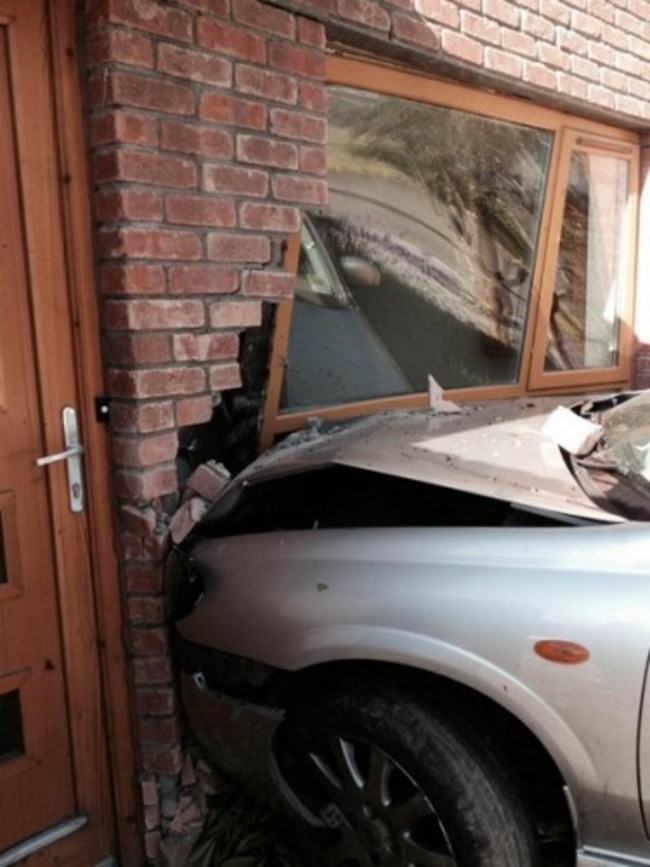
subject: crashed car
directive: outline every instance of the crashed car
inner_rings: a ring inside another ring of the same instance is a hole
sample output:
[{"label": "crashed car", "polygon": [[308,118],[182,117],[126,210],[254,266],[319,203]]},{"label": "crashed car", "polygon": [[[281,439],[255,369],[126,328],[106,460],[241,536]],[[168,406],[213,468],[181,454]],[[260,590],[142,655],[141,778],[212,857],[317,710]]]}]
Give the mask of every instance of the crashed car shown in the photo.
[{"label": "crashed car", "polygon": [[190,724],[217,764],[321,834],[327,865],[401,867],[592,867],[650,865],[650,696],[647,685],[650,644],[650,478],[650,395],[627,393],[559,407],[557,398],[515,400],[457,407],[441,402],[436,411],[383,413],[326,430],[313,429],[293,435],[209,495],[190,479],[185,521],[168,564],[167,583],[175,649]]}]

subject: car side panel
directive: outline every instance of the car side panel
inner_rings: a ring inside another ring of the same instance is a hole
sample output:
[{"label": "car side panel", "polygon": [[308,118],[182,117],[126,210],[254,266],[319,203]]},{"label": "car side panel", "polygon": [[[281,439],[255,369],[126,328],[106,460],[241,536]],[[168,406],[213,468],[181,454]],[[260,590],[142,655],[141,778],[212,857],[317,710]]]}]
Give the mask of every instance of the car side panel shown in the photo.
[{"label": "car side panel", "polygon": [[[292,671],[337,659],[371,659],[389,661],[435,672],[480,691],[512,712],[539,737],[556,761],[567,782],[579,820],[582,841],[597,849],[620,851],[636,857],[649,856],[639,809],[635,752],[640,701],[650,637],[650,578],[647,565],[650,530],[640,525],[587,528],[529,529],[516,528],[464,529],[336,530],[264,534],[202,541],[192,555],[207,584],[202,602],[177,627],[185,639]],[[590,659],[581,665],[557,665],[541,659],[534,651],[535,642],[550,637],[576,641],[589,649]]]}]

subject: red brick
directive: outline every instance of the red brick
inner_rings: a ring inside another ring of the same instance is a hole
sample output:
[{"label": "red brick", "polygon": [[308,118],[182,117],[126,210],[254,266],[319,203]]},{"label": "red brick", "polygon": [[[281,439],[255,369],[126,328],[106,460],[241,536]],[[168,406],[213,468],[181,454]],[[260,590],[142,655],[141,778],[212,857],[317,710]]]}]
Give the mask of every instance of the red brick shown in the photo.
[{"label": "red brick", "polygon": [[231,159],[234,155],[234,143],[232,133],[219,129],[214,129],[198,124],[193,124],[182,121],[163,120],[161,124],[161,147],[166,149],[179,151],[185,153]]},{"label": "red brick", "polygon": [[[183,755],[180,745],[161,745],[143,744],[140,749],[142,768],[145,772],[171,776],[179,774],[183,765]],[[160,831],[153,831],[145,834],[145,848],[147,857],[152,861],[159,862],[160,854]]]},{"label": "red brick", "polygon": [[245,301],[233,300],[210,305],[210,323],[213,328],[240,328],[259,326],[262,320],[262,310],[260,301],[247,300]]},{"label": "red brick", "polygon": [[545,88],[551,90],[555,90],[557,85],[557,78],[555,73],[538,63],[526,63],[524,67],[523,79],[533,84],[538,87]]},{"label": "red brick", "polygon": [[558,45],[562,33],[568,31],[561,31],[557,34],[555,25],[547,20],[538,15],[525,10],[522,14],[522,30],[537,39],[540,39],[555,43],[557,35]]},{"label": "red brick", "polygon": [[176,401],[175,410],[176,425],[179,427],[198,424],[202,424],[210,420],[213,412],[213,402],[211,394],[199,397],[184,399]]},{"label": "red brick", "polygon": [[154,110],[171,114],[191,115],[195,111],[195,98],[191,88],[177,83],[130,72],[110,71],[91,81],[88,94],[92,106],[110,105],[123,105]]},{"label": "red brick", "polygon": [[[459,4],[453,3],[448,0],[420,0],[419,6],[417,11],[426,19],[443,25],[452,29],[458,29],[460,25],[460,16],[458,6]],[[461,4],[468,9],[473,9],[478,12],[482,9],[480,0],[472,4],[466,0]]]},{"label": "red brick", "polygon": [[230,228],[236,226],[236,209],[233,201],[224,199],[218,199],[206,196],[176,194],[167,196],[165,200],[165,209],[167,221],[171,223],[175,223],[192,225],[215,226]]},{"label": "red brick", "polygon": [[[144,657],[133,660],[134,679],[136,684],[142,685],[153,684],[169,684],[174,678],[174,669],[170,658],[166,656],[160,657]],[[160,720],[147,720],[146,722],[155,722],[169,737],[174,731],[178,732],[178,723],[173,717],[170,721]],[[141,719],[137,722],[141,727],[145,721]],[[155,739],[150,736],[148,739]]]},{"label": "red brick", "polygon": [[111,333],[106,336],[106,359],[109,363],[117,365],[136,364],[162,364],[172,360],[170,336],[165,334],[153,334]]},{"label": "red brick", "polygon": [[370,28],[386,31],[390,30],[390,18],[387,12],[379,7],[375,0],[339,0],[338,7],[339,14],[342,18],[356,22]]},{"label": "red brick", "polygon": [[193,394],[205,392],[205,375],[203,370],[196,367],[176,366],[158,368],[131,370],[109,370],[107,378],[110,395],[123,398],[136,397],[143,398]]},{"label": "red brick", "polygon": [[96,214],[97,218],[102,221],[110,221],[124,219],[138,221],[159,222],[163,218],[162,196],[158,193],[146,190],[122,189],[99,190],[95,198]]},{"label": "red brick", "polygon": [[230,0],[177,0],[178,5],[185,6],[195,9],[207,12],[214,15],[227,16],[230,11]]},{"label": "red brick", "polygon": [[158,142],[157,124],[155,119],[146,115],[119,110],[113,110],[91,116],[89,123],[91,144],[98,146],[103,144],[114,143],[134,144],[147,147],[155,147]]},{"label": "red brick", "polygon": [[246,271],[242,277],[242,295],[274,298],[285,297],[292,297],[295,280],[295,275],[287,272],[255,271]]},{"label": "red brick", "polygon": [[298,87],[295,78],[286,75],[265,70],[250,66],[239,64],[236,70],[235,79],[236,89],[244,93],[257,96],[274,101],[292,104],[296,104],[298,96]]},{"label": "red brick", "polygon": [[299,85],[299,104],[305,111],[318,113],[327,113],[328,97],[326,87],[319,83],[315,83],[308,81],[301,81]]},{"label": "red brick", "polygon": [[434,51],[438,50],[440,43],[440,39],[438,31],[432,23],[417,18],[399,13],[393,14],[393,35],[395,39],[399,41],[413,43]]},{"label": "red brick", "polygon": [[297,208],[279,205],[245,202],[240,207],[239,221],[241,228],[257,230],[264,229],[269,231],[288,232],[295,232],[299,230],[301,222],[300,212]]},{"label": "red brick", "polygon": [[150,38],[130,30],[109,29],[91,33],[87,41],[87,54],[89,65],[107,62],[124,64],[143,68],[152,69],[154,64],[152,42]]},{"label": "red brick", "polygon": [[599,68],[597,64],[585,58],[572,55],[570,64],[571,72],[575,75],[595,82],[599,81]]},{"label": "red brick", "polygon": [[158,518],[158,512],[149,506],[139,507],[129,504],[122,504],[119,508],[119,518],[120,526],[129,532],[142,536],[152,534],[155,530]]},{"label": "red brick", "polygon": [[[137,720],[137,729],[140,740],[144,743],[171,743],[178,740],[181,731],[179,722],[176,716],[157,718],[142,717]],[[148,669],[139,664],[134,667],[136,674],[136,684],[147,684],[164,683],[164,680],[155,680],[157,672],[153,667]],[[152,671],[152,679],[147,681],[148,671]],[[137,660],[138,663],[148,663],[150,660]],[[162,677],[162,668],[159,676]]]},{"label": "red brick", "polygon": [[513,78],[521,78],[523,74],[523,59],[506,52],[491,48],[487,48],[485,54],[485,67]]},{"label": "red brick", "polygon": [[[176,696],[174,687],[139,687],[135,692],[136,713],[151,716],[166,716],[176,711]],[[157,654],[139,652],[138,649],[141,637],[145,637],[145,641],[149,635],[155,633],[163,633],[163,630],[154,629],[150,630],[134,629],[130,633],[131,641],[135,654],[140,656],[161,655],[160,650]]]},{"label": "red brick", "polygon": [[570,55],[553,45],[549,45],[541,42],[538,46],[538,59],[544,64],[548,66],[565,70],[569,70],[570,59]]},{"label": "red brick", "polygon": [[170,44],[163,43],[159,46],[157,68],[162,72],[172,75],[220,87],[229,87],[232,82],[232,66],[231,62],[209,53],[186,49]]},{"label": "red brick", "polygon": [[613,94],[604,88],[597,85],[588,85],[587,97],[589,101],[597,105],[607,108],[613,108],[615,105],[615,99]]},{"label": "red brick", "polygon": [[127,601],[127,615],[130,622],[134,624],[154,626],[162,624],[164,621],[163,601],[162,597],[130,597]]},{"label": "red brick", "polygon": [[502,32],[502,47],[504,51],[511,52],[532,58],[536,56],[536,41],[530,35],[505,29]]},{"label": "red brick", "polygon": [[265,32],[290,38],[295,36],[295,17],[288,12],[270,6],[255,0],[232,0],[232,11],[234,20]]},{"label": "red brick", "polygon": [[163,586],[163,571],[162,567],[158,565],[135,563],[126,563],[124,573],[127,592],[142,593],[155,593],[162,592]]},{"label": "red brick", "polygon": [[172,401],[167,400],[162,402],[136,403],[127,403],[113,402],[110,408],[110,423],[113,430],[119,432],[132,432],[145,433],[172,428],[174,419]]},{"label": "red brick", "polygon": [[262,263],[270,261],[271,247],[269,239],[263,236],[249,235],[230,235],[221,233],[208,235],[207,244],[207,251],[209,258],[221,261],[244,262],[257,262]]},{"label": "red brick", "polygon": [[273,133],[282,136],[305,140],[317,143],[325,143],[327,136],[327,123],[325,118],[311,116],[300,113],[281,109],[271,109],[270,114],[270,128]]},{"label": "red brick", "polygon": [[442,35],[442,46],[445,53],[460,60],[477,65],[481,65],[483,58],[483,48],[481,44],[461,34],[445,31]]},{"label": "red brick", "polygon": [[325,175],[327,168],[327,163],[326,152],[324,148],[315,146],[301,145],[299,151],[299,167],[301,171],[312,174],[321,175]]},{"label": "red brick", "polygon": [[99,235],[100,251],[103,255],[111,257],[119,257],[123,256],[135,258],[185,260],[195,260],[201,258],[201,243],[194,233],[174,230],[150,229],[142,229],[126,227],[114,230],[105,230]]},{"label": "red brick", "polygon": [[[161,626],[151,628],[134,628],[129,630],[130,644],[136,656],[159,656],[168,652],[169,647],[168,634],[166,629]],[[142,712],[150,713],[152,711],[147,710]]]},{"label": "red brick", "polygon": [[172,266],[169,270],[169,288],[171,293],[184,295],[193,294],[233,294],[239,287],[239,272],[234,269],[227,269],[212,265],[197,265],[195,266]]},{"label": "red brick", "polygon": [[301,43],[322,49],[326,48],[326,37],[324,25],[319,22],[306,18],[298,17],[298,38]]},{"label": "red brick", "polygon": [[93,0],[86,6],[88,23],[108,22],[118,24],[181,41],[192,41],[192,19],[186,12],[170,9],[156,0],[97,0]]},{"label": "red brick", "polygon": [[163,294],[165,290],[165,275],[162,266],[158,265],[130,264],[103,264],[100,270],[100,283],[102,291],[107,294],[132,295]]},{"label": "red brick", "polygon": [[294,169],[298,168],[298,149],[295,144],[268,138],[245,135],[238,135],[236,143],[236,158],[242,162],[273,166],[277,168]]},{"label": "red brick", "polygon": [[242,59],[257,63],[266,63],[266,42],[263,37],[253,34],[243,28],[230,26],[207,18],[200,18],[198,22],[198,41],[203,46]]},{"label": "red brick", "polygon": [[164,466],[156,466],[145,470],[119,469],[113,473],[113,489],[116,496],[125,498],[140,502],[148,502],[156,498],[177,492],[178,486],[176,467],[175,463]]},{"label": "red brick", "polygon": [[255,169],[246,169],[229,166],[207,165],[203,167],[203,187],[207,192],[228,193],[244,196],[265,197],[269,190],[269,177],[267,172]]},{"label": "red brick", "polygon": [[327,183],[323,180],[306,178],[298,176],[276,175],[272,182],[272,188],[273,196],[277,199],[288,201],[300,202],[315,205],[325,205],[327,201]]},{"label": "red brick", "polygon": [[221,359],[231,359],[237,357],[239,346],[239,337],[235,334],[215,333],[211,334],[175,334],[173,339],[175,358],[179,361],[213,361]]},{"label": "red brick", "polygon": [[301,6],[303,10],[312,9],[320,13],[334,14],[336,11],[336,0],[301,0]]},{"label": "red brick", "polygon": [[[158,464],[171,462],[175,459],[178,447],[177,433],[175,431],[151,435],[144,437],[140,435],[122,436],[114,436],[111,443],[114,461],[121,466],[146,467]],[[147,534],[146,539],[152,538],[154,534]]]},{"label": "red brick", "polygon": [[321,80],[325,80],[325,58],[324,53],[307,48],[290,45],[279,42],[270,43],[269,52],[269,60],[271,67],[303,76]]},{"label": "red brick", "polygon": [[203,120],[228,125],[235,125],[249,129],[262,130],[266,128],[268,115],[267,108],[263,104],[235,98],[225,94],[215,93],[206,93],[201,96],[199,111],[200,116]]},{"label": "red brick", "polygon": [[505,25],[517,29],[520,25],[520,17],[521,13],[518,7],[509,0],[483,0],[483,7],[484,14],[488,17],[496,20]]},{"label": "red brick", "polygon": [[144,555],[143,540],[141,536],[137,536],[123,531],[118,534],[117,541],[117,553],[119,558],[123,561],[140,561],[145,559]]},{"label": "red brick", "polygon": [[95,156],[93,164],[96,182],[128,181],[177,188],[190,188],[197,186],[197,170],[193,162],[189,159],[173,156],[166,156],[125,151],[110,151]]},{"label": "red brick", "polygon": [[204,324],[205,315],[203,303],[197,300],[176,299],[168,300],[133,299],[124,301],[106,301],[104,308],[104,327],[111,329],[166,329],[199,327]]},{"label": "red brick", "polygon": [[567,26],[569,25],[571,12],[569,5],[561,0],[540,0],[539,8],[539,12],[543,17],[548,18],[560,24]]},{"label": "red brick", "polygon": [[497,22],[488,19],[482,15],[475,14],[471,12],[461,12],[462,32],[469,37],[473,38],[499,46],[501,42],[501,28]]},{"label": "red brick", "polygon": [[214,390],[227,390],[241,387],[242,384],[240,366],[236,363],[228,363],[214,366],[210,368],[210,387]]}]

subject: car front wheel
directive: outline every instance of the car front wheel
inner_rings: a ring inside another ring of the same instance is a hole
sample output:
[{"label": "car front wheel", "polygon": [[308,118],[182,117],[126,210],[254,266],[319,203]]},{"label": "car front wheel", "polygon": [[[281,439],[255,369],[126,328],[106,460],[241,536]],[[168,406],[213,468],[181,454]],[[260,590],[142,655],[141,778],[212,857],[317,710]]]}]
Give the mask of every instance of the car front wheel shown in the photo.
[{"label": "car front wheel", "polygon": [[395,690],[365,688],[322,694],[289,713],[277,746],[278,765],[296,798],[330,830],[331,848],[320,862],[343,867],[538,867],[539,855],[531,823],[510,785],[491,756],[444,718],[413,697]]}]

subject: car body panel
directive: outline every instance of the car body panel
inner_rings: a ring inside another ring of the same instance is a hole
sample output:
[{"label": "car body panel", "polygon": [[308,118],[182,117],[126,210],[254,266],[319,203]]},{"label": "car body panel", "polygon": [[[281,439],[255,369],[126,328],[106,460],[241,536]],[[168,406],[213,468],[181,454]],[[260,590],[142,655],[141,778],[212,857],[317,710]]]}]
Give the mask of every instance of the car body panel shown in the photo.
[{"label": "car body panel", "polygon": [[[476,689],[508,709],[536,734],[556,761],[572,793],[586,840],[605,849],[615,843],[623,827],[644,846],[637,787],[636,744],[639,707],[650,640],[650,582],[646,574],[650,529],[640,525],[543,529],[505,528],[477,529],[323,530],[249,535],[201,541],[193,549],[194,564],[206,582],[203,600],[188,617],[176,624],[180,634],[196,643],[293,671],[335,660],[381,660],[434,672]],[[575,641],[590,649],[590,661],[576,666],[555,665],[536,656],[533,645],[544,638]]]},{"label": "car body panel", "polygon": [[[442,677],[481,693],[513,715],[539,740],[560,770],[575,817],[578,866],[650,864],[650,848],[644,814],[650,803],[650,699],[646,687],[650,632],[650,523],[627,522],[592,502],[575,480],[560,449],[543,431],[550,411],[567,400],[555,397],[466,405],[457,413],[398,412],[381,414],[321,433],[315,429],[297,435],[257,460],[225,488],[209,510],[189,542],[192,567],[201,578],[203,590],[193,609],[174,624],[179,635],[189,642],[291,674],[346,661],[389,663]],[[446,526],[285,530],[255,532],[255,522],[231,535],[220,535],[219,522],[245,497],[248,487],[265,484],[334,464],[434,485],[443,499],[446,488],[492,498],[553,519],[554,526]],[[549,661],[534,651],[537,641],[574,641],[588,650],[588,660],[572,665]]]},{"label": "car body panel", "polygon": [[380,413],[343,427],[335,427],[320,434],[298,433],[262,457],[241,474],[235,484],[254,483],[277,474],[298,472],[332,463],[365,469],[496,498],[535,510],[547,511],[600,522],[618,522],[621,518],[596,506],[576,483],[557,446],[542,430],[548,416],[562,402],[558,397],[488,402],[482,405],[467,404],[457,412],[392,412]]}]

